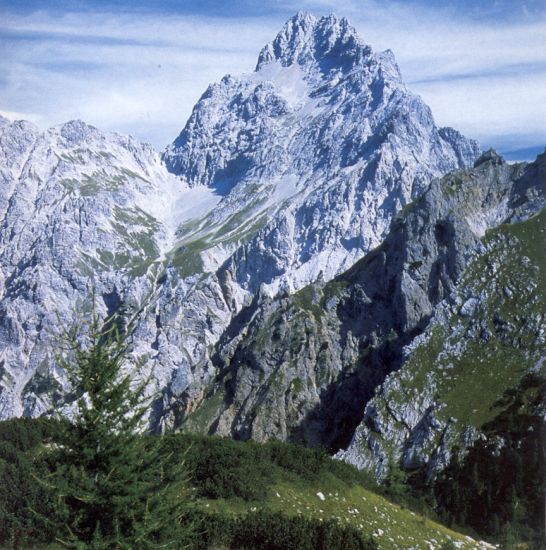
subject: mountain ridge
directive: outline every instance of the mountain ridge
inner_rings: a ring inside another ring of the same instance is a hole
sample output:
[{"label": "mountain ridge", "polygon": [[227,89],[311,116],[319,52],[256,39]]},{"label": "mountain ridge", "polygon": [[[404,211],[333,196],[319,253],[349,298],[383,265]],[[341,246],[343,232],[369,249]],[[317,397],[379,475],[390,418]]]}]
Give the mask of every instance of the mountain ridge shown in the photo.
[{"label": "mountain ridge", "polygon": [[[154,432],[183,431],[225,435],[237,440],[288,440],[319,447],[387,482],[406,476],[415,491],[427,490],[447,517],[496,537],[505,526],[515,525],[531,541],[541,510],[525,476],[507,488],[477,462],[490,459],[496,473],[506,460],[535,467],[537,446],[525,423],[541,426],[540,384],[544,377],[544,313],[546,297],[543,250],[546,196],[546,151],[531,163],[508,163],[493,150],[481,152],[477,143],[453,129],[437,127],[429,107],[405,86],[392,51],[373,52],[346,19],[298,12],[259,53],[254,73],[226,76],[206,89],[176,139],[161,153],[131,137],[102,131],[77,120],[42,131],[29,122],[0,119],[0,418],[71,413],[71,388],[56,356],[64,331],[94,312],[102,319],[118,314],[136,319],[126,369],[148,379],[149,427]],[[490,505],[495,494],[495,512],[484,520],[474,511]],[[518,455],[521,443],[533,453],[532,461]],[[521,510],[531,510],[534,524],[525,525]],[[519,433],[506,428],[518,424]]]}]

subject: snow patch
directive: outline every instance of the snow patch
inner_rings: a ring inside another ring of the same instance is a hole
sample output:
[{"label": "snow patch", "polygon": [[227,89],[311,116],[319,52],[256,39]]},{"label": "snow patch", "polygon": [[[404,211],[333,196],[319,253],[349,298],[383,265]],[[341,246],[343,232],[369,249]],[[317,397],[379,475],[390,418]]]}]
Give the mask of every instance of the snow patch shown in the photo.
[{"label": "snow patch", "polygon": [[296,108],[304,104],[308,99],[310,88],[304,78],[304,74],[299,65],[295,64],[285,67],[277,59],[262,66],[258,71],[245,76],[251,81],[258,82],[271,82],[275,87],[291,108]]}]

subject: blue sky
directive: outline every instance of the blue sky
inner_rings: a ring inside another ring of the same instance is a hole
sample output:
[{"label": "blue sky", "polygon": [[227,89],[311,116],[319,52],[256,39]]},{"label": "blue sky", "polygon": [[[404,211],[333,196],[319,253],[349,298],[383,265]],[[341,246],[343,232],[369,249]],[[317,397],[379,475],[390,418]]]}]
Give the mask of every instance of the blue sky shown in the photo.
[{"label": "blue sky", "polygon": [[363,38],[377,50],[392,48],[408,85],[430,105],[438,124],[453,126],[484,144],[527,158],[546,145],[546,2],[542,0],[483,0],[477,1],[371,0],[279,0],[266,3],[253,0],[92,0],[0,0],[0,112],[11,118],[28,118],[44,128],[78,117],[103,129],[130,133],[161,148],[176,137],[206,86],[228,73],[235,74],[252,71],[260,48],[275,36],[287,18],[301,8],[320,16],[331,12],[348,17]]}]

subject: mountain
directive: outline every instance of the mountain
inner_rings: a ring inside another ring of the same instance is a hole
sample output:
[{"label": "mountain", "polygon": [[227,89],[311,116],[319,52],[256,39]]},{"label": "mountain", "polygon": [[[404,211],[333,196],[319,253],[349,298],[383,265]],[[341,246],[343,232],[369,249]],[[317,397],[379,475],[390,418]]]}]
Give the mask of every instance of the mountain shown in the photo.
[{"label": "mountain", "polygon": [[[148,380],[150,427],[157,432],[180,431],[225,435],[237,440],[283,440],[325,449],[385,483],[428,500],[447,522],[468,526],[496,540],[539,540],[544,516],[540,483],[543,465],[546,279],[543,249],[546,214],[546,152],[531,163],[509,163],[492,150],[481,153],[477,144],[450,128],[437,128],[429,108],[405,86],[391,51],[374,53],[345,19],[297,13],[261,51],[254,72],[236,77],[228,75],[205,91],[179,136],[162,154],[130,137],[104,132],[77,120],[44,131],[27,122],[0,118],[0,418],[71,412],[71,389],[58,362],[65,332],[80,324],[94,311],[102,320],[118,313],[120,323],[132,322],[131,350],[125,369]],[[345,498],[376,502],[365,509],[375,523],[389,517],[412,529],[430,547],[448,535],[444,528],[415,527],[415,519],[370,495],[347,488]],[[282,474],[284,481],[266,499],[271,510],[306,503],[316,521],[318,487]],[[358,529],[388,548],[391,535],[404,538],[406,528],[376,531],[370,525]],[[355,512],[318,497],[333,518]],[[238,500],[222,504],[229,511],[244,511]],[[350,467],[331,460],[332,473]]]},{"label": "mountain", "polygon": [[326,447],[339,458],[369,472],[386,483],[394,476],[406,477],[412,493],[431,500],[444,521],[472,527],[484,536],[504,541],[533,541],[533,549],[543,547],[543,453],[546,380],[544,313],[546,309],[546,277],[543,246],[546,229],[546,152],[531,163],[509,164],[490,150],[469,169],[454,172],[432,182],[427,191],[397,214],[384,241],[347,271],[328,282],[320,280],[295,293],[271,297],[260,295],[234,319],[218,344],[213,359],[218,374],[201,405],[191,412],[182,426],[185,430],[220,434],[243,440],[290,440],[314,447]]},{"label": "mountain", "polygon": [[161,156],[132,138],[104,133],[77,120],[43,132],[28,123],[0,120],[0,153],[2,157],[0,252],[0,417],[39,415],[52,406],[61,407],[68,386],[54,359],[60,334],[90,307],[90,295],[95,295],[95,309],[101,317],[120,311],[139,314],[133,359],[144,364],[154,380],[149,392],[162,391],[151,409],[151,422],[161,429],[181,423],[217,384],[219,341],[230,337],[233,324],[255,301],[297,291],[312,282],[331,280],[381,243],[396,213],[427,188],[432,178],[471,164],[478,157],[478,146],[450,128],[437,128],[428,107],[405,87],[391,52],[373,53],[346,20],[298,13],[260,53],[255,72],[237,77],[228,76],[206,89],[182,132]]},{"label": "mountain", "polygon": [[[453,173],[432,182],[424,194],[398,213],[385,240],[346,272],[327,283],[321,280],[291,295],[270,298],[262,296],[234,320],[220,342],[214,359],[219,373],[206,401],[188,417],[189,428],[229,435],[237,439],[286,439],[340,451],[340,457],[384,477],[389,458],[400,459],[407,469],[428,466],[431,473],[447,466],[453,446],[465,447],[475,440],[489,409],[503,392],[531,371],[542,372],[544,281],[543,264],[538,247],[544,230],[543,215],[538,213],[545,204],[545,154],[532,164],[510,165],[492,151],[482,155],[473,168]],[[457,409],[457,399],[473,411]]]},{"label": "mountain", "polygon": [[[115,308],[115,288],[122,286],[129,292],[129,281],[140,281],[140,292],[146,292],[145,280],[152,280],[174,230],[170,224],[168,206],[175,186],[180,186],[179,181],[170,176],[151,147],[117,134],[105,134],[77,120],[43,132],[26,122],[10,123],[4,118],[0,123],[0,148],[2,160],[0,255],[0,334],[2,389],[0,396],[0,413],[2,417],[30,414],[44,386],[52,390],[57,386],[51,337],[72,323],[79,306],[94,284],[102,294],[103,311]],[[41,386],[41,391],[27,391]]]},{"label": "mountain", "polygon": [[[186,178],[191,187],[210,186],[232,199],[223,202],[222,209],[228,206],[256,223],[255,237],[237,252],[226,267],[231,282],[245,292],[255,293],[263,282],[272,294],[282,288],[291,291],[315,279],[321,270],[326,280],[349,266],[383,238],[393,214],[427,186],[431,178],[474,162],[479,148],[450,128],[436,128],[429,108],[405,87],[391,52],[373,53],[347,21],[330,16],[319,19],[302,12],[289,20],[277,37],[261,51],[255,73],[237,78],[229,76],[207,90],[195,108],[184,130],[162,156],[169,170]],[[263,219],[265,210],[271,219]]]}]

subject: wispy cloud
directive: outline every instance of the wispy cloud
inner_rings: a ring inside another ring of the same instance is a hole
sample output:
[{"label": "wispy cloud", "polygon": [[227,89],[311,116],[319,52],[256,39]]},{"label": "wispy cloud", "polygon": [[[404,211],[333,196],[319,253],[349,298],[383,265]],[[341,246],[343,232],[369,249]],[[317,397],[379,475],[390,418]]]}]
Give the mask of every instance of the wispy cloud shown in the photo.
[{"label": "wispy cloud", "polygon": [[209,83],[220,79],[226,73],[235,74],[252,70],[261,47],[276,34],[287,17],[302,7],[319,15],[333,11],[349,18],[365,40],[376,49],[393,49],[409,87],[424,97],[440,124],[451,125],[491,146],[521,148],[546,141],[546,16],[536,7],[543,3],[531,0],[510,10],[510,2],[494,1],[480,11],[473,2],[459,2],[456,10],[451,2],[438,2],[435,10],[425,1],[325,0],[278,1],[271,4],[267,11],[258,9],[258,3],[247,0],[232,3],[238,17],[229,17],[226,9],[212,9],[217,3],[204,1],[202,10],[197,2],[177,3],[194,9],[176,10],[169,1],[169,12],[152,8],[163,3],[151,2],[144,14],[141,1],[133,11],[109,8],[98,11],[51,10],[23,12],[9,9],[0,30],[0,109],[26,116],[45,126],[78,117],[105,129],[128,132],[161,147],[174,138],[184,124],[194,104]]},{"label": "wispy cloud", "polygon": [[73,118],[81,118],[102,128],[132,133],[161,147],[174,138],[183,126],[193,106],[208,84],[218,80],[226,73],[238,73],[253,70],[259,48],[273,36],[275,27],[270,21],[259,18],[229,22],[209,17],[148,15],[144,20],[136,14],[86,13],[70,13],[61,18],[53,18],[48,13],[39,12],[24,16],[13,16],[0,30],[1,47],[7,55],[0,56],[0,108],[22,114],[39,112],[43,125],[57,124]]}]

